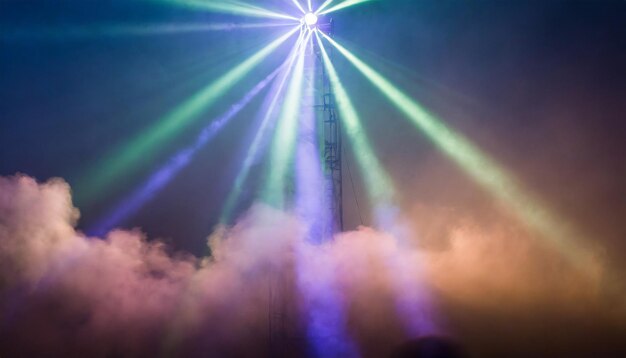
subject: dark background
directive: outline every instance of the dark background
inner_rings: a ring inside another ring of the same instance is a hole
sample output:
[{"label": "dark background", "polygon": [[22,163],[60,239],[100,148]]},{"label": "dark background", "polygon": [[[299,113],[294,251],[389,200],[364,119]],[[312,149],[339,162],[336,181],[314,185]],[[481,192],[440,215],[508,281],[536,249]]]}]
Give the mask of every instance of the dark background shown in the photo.
[{"label": "dark background", "polygon": [[[335,13],[336,35],[339,40],[503,164],[528,187],[552,203],[558,211],[625,251],[625,231],[620,222],[626,215],[624,120],[625,7],[623,1],[480,1],[395,1],[374,2]],[[145,1],[4,1],[0,12],[1,38],[0,115],[0,174],[7,175],[22,172],[42,180],[60,175],[77,190],[79,174],[109,149],[133,137],[180,102],[283,30],[241,30],[158,35],[106,35],[68,36],[61,31],[72,26],[127,25],[245,21],[237,18]],[[347,63],[337,55],[336,64],[380,156],[394,178],[408,206],[413,202],[474,208],[482,201],[481,192],[445,159]],[[246,144],[251,137],[250,118],[256,115],[259,100],[240,115],[178,177],[143,210],[123,224],[127,227],[141,226],[151,236],[169,238],[178,247],[200,253],[215,221]],[[141,182],[152,168],[136,178],[127,177],[120,190],[103,196],[98,202],[77,202],[82,214],[81,227],[85,227]],[[275,54],[206,114],[206,121],[219,114],[283,58]],[[347,185],[345,202],[348,227],[359,225],[352,187]],[[276,0],[258,3],[266,7],[294,13],[289,2]],[[194,127],[177,139],[169,153],[193,139]],[[357,177],[356,196],[363,196],[363,189]],[[370,222],[364,210],[365,224]]]},{"label": "dark background", "polygon": [[[559,215],[576,224],[589,241],[602,247],[614,272],[625,273],[626,233],[626,5],[625,1],[435,1],[389,0],[360,5],[334,14],[336,39],[488,153],[533,193],[545,200]],[[80,176],[110,149],[139,134],[176,105],[285,30],[277,29],[150,35],[63,35],[63,28],[114,24],[209,23],[247,20],[145,1],[55,1],[1,0],[0,11],[0,176],[21,172],[43,180],[60,176],[80,191]],[[336,55],[335,64],[363,120],[377,153],[391,174],[401,195],[402,210],[412,219],[417,207],[448,208],[488,226],[498,206],[391,106],[348,62]],[[141,227],[149,236],[162,238],[175,248],[202,255],[247,146],[255,132],[251,125],[261,102],[257,99],[211,142],[178,177],[140,211],[123,223],[123,228]],[[568,343],[566,331],[555,338],[555,350],[537,348],[544,344],[534,332],[538,322],[521,313],[501,317],[497,311],[472,311],[449,304],[448,312],[455,317],[460,332],[475,345],[492,343],[481,332],[493,332],[493,327],[509,327],[513,318],[521,331],[503,331],[503,345],[512,344],[520,334],[528,338],[517,345],[526,355],[559,354]],[[281,62],[289,46],[282,47],[168,147],[163,152],[173,153],[193,139],[201,127],[222,112]],[[74,201],[81,211],[80,229],[86,228],[143,181],[158,164],[116,184],[116,188],[92,202]],[[358,214],[355,199],[366,204],[361,175],[347,150],[355,181],[353,188],[345,178],[345,214],[348,229],[372,222],[364,204]],[[603,326],[590,317],[572,337],[605,347],[610,355],[612,346],[598,337],[606,333],[610,343],[621,341],[612,326]],[[566,317],[552,319],[550,309],[533,311],[549,321],[541,329],[556,332],[570,323]],[[263,168],[256,165],[241,210],[250,203]],[[295,13],[288,0],[258,1],[258,5]],[[589,328],[598,333],[595,337],[587,335]]]}]

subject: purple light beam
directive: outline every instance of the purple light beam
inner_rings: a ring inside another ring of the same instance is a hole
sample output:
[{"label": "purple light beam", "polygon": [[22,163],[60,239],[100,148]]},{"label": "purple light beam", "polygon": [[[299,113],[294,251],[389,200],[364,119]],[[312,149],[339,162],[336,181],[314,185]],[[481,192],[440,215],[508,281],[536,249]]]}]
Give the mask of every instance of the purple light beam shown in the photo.
[{"label": "purple light beam", "polygon": [[130,216],[134,214],[157,194],[161,190],[184,168],[190,163],[196,153],[204,146],[215,137],[217,133],[267,86],[279,73],[284,65],[282,65],[260,82],[251,90],[237,103],[231,106],[230,109],[217,119],[203,129],[193,144],[181,150],[174,155],[143,184],[94,225],[91,229],[86,231],[91,235],[101,237],[103,236]]}]

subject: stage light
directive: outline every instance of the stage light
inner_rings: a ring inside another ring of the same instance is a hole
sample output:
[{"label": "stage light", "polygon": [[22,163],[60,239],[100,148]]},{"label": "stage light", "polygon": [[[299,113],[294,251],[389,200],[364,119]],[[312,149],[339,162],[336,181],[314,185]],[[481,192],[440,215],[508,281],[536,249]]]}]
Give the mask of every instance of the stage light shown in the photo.
[{"label": "stage light", "polygon": [[303,21],[304,23],[310,27],[312,27],[316,25],[318,21],[318,17],[316,14],[312,13],[308,13],[304,16]]}]

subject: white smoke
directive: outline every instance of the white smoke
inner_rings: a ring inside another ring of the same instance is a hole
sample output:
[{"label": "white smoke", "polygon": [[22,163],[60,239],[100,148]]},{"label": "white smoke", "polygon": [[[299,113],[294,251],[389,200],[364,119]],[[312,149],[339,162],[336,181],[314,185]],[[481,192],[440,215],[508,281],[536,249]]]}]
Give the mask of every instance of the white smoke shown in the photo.
[{"label": "white smoke", "polygon": [[[0,178],[0,355],[95,355],[270,356],[278,341],[269,335],[271,324],[283,323],[294,341],[302,341],[317,309],[327,307],[329,298],[344,316],[334,321],[348,336],[359,355],[375,357],[386,356],[401,343],[417,337],[408,327],[415,322],[428,326],[438,325],[473,350],[475,336],[464,336],[463,329],[468,323],[454,312],[470,307],[488,312],[525,312],[539,306],[551,307],[570,318],[592,312],[600,321],[619,322],[626,316],[623,302],[606,310],[605,269],[599,259],[581,273],[516,230],[495,226],[487,232],[471,222],[460,220],[436,210],[414,212],[413,224],[428,221],[439,224],[402,245],[390,235],[368,228],[340,235],[333,241],[319,246],[303,243],[304,227],[296,217],[260,205],[252,208],[233,228],[218,228],[208,239],[212,257],[198,258],[182,253],[173,253],[161,242],[147,239],[140,231],[113,231],[104,238],[89,238],[74,229],[80,214],[71,204],[70,187],[59,178],[40,184],[26,176]],[[308,349],[300,343],[286,352],[296,356],[306,355]],[[476,316],[469,323],[480,321]]]}]

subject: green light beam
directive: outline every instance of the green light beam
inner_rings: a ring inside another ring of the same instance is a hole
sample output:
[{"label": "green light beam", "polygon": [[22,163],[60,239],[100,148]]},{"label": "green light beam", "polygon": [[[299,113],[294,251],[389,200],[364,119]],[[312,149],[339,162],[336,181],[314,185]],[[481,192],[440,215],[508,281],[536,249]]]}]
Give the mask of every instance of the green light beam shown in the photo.
[{"label": "green light beam", "polygon": [[[303,45],[299,51],[298,58],[287,91],[287,93],[276,129],[271,149],[269,172],[261,196],[262,200],[268,204],[281,209],[285,208],[285,192],[288,169],[293,160],[297,135],[298,116],[301,101],[304,72],[304,53],[306,46]],[[311,32],[310,31],[304,41],[305,45],[311,39]]]},{"label": "green light beam", "polygon": [[328,36],[322,34],[336,48],[389,100],[404,114],[441,150],[456,163],[476,182],[489,192],[499,201],[511,210],[514,215],[531,230],[539,234],[573,262],[587,261],[589,257],[581,242],[577,239],[581,237],[572,230],[570,226],[559,219],[549,210],[545,204],[522,188],[507,172],[499,167],[494,160],[482,152],[465,138],[451,129],[397,88],[382,76]]},{"label": "green light beam", "polygon": [[222,13],[243,16],[263,18],[283,19],[299,21],[298,18],[288,15],[272,11],[238,1],[230,0],[159,0],[164,2],[187,7]]},{"label": "green light beam", "polygon": [[85,188],[76,194],[80,199],[91,200],[108,186],[131,174],[136,164],[142,160],[149,159],[164,141],[175,136],[192,123],[217,100],[241,80],[256,66],[297,31],[300,27],[297,27],[277,39],[200,91],[195,94],[188,100],[166,115],[150,128],[132,141],[108,154],[102,163],[89,173],[88,177],[79,181],[79,187]]},{"label": "green light beam", "polygon": [[110,24],[87,26],[65,26],[57,28],[53,27],[18,28],[5,30],[0,36],[0,38],[7,40],[33,39],[56,40],[80,39],[98,37],[135,36],[168,35],[198,32],[221,31],[229,31],[242,29],[253,29],[288,26],[294,25],[281,22],[272,22],[242,23],[232,22],[230,23],[214,23],[190,24],[182,23],[178,24],[174,23],[166,24],[135,24],[131,25],[119,24]]},{"label": "green light beam", "polygon": [[334,1],[332,0],[326,0],[315,12],[316,15],[320,15],[321,12]]},{"label": "green light beam", "polygon": [[322,15],[337,11],[343,9],[356,5],[367,2],[374,1],[372,0],[346,0],[326,10],[322,11],[318,10],[320,16],[321,15]]},{"label": "green light beam", "polygon": [[395,194],[394,186],[390,177],[381,164],[373,150],[362,126],[360,118],[331,61],[319,36],[318,31],[316,31],[316,37],[319,45],[330,82],[334,90],[336,103],[337,103],[344,127],[344,132],[348,137],[352,145],[354,154],[365,181],[370,202],[374,206],[381,205],[387,207],[394,202]]},{"label": "green light beam", "polygon": [[262,12],[270,12],[275,15],[273,16],[279,15],[281,19],[285,19],[294,20],[299,22],[301,20],[297,17],[296,17],[286,14],[268,10],[264,8],[237,0],[227,0],[231,3],[254,10]]},{"label": "green light beam", "polygon": [[240,196],[245,182],[248,176],[254,160],[263,140],[266,136],[270,120],[276,108],[288,78],[293,69],[294,63],[303,39],[303,32],[301,32],[298,41],[289,55],[286,63],[285,72],[281,76],[280,82],[277,85],[270,103],[253,140],[247,152],[241,168],[238,173],[233,186],[226,200],[219,222],[222,224],[226,224],[231,220],[235,205]]}]

